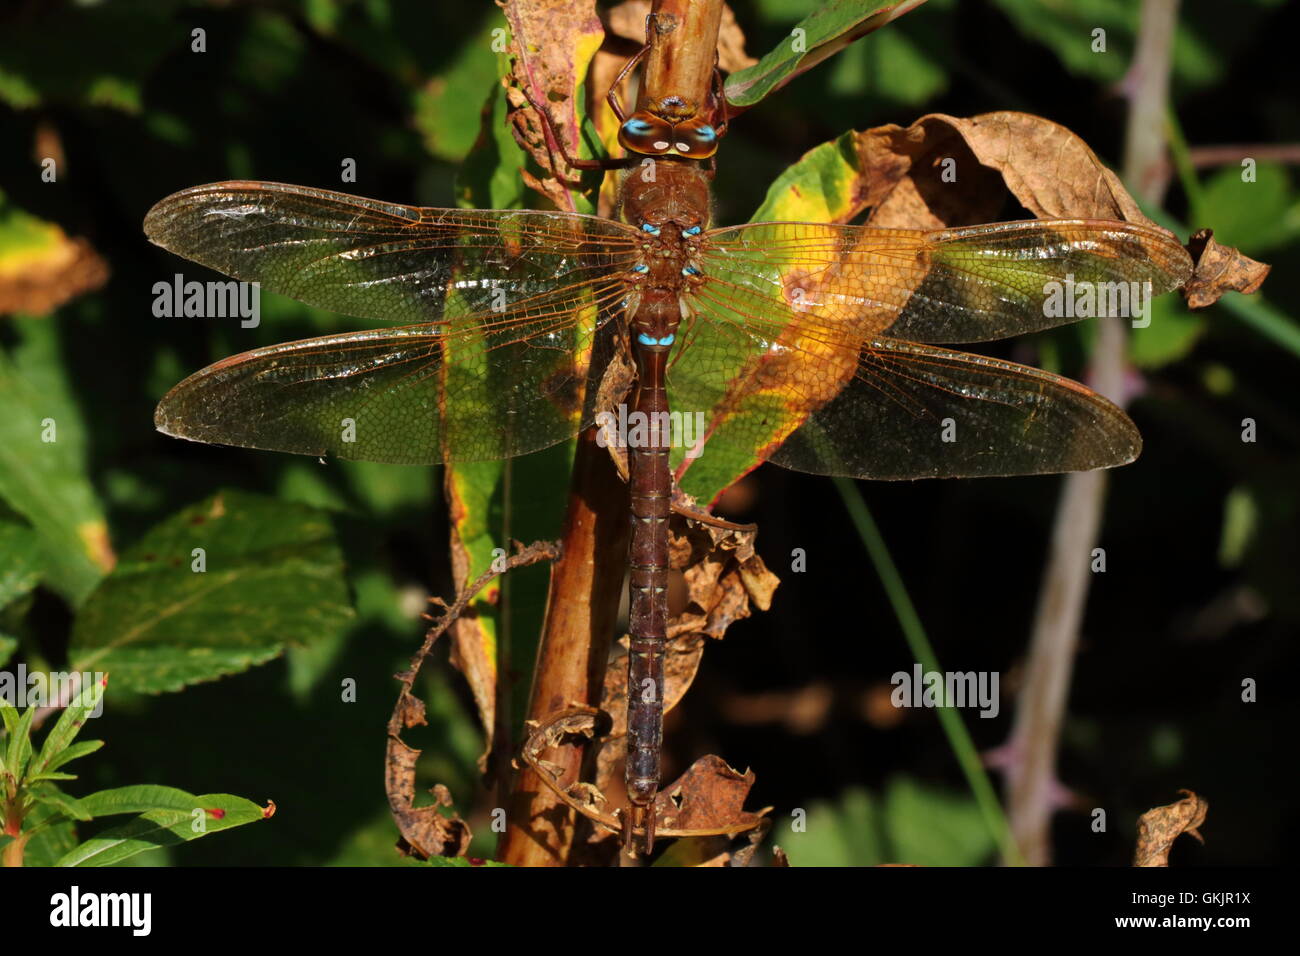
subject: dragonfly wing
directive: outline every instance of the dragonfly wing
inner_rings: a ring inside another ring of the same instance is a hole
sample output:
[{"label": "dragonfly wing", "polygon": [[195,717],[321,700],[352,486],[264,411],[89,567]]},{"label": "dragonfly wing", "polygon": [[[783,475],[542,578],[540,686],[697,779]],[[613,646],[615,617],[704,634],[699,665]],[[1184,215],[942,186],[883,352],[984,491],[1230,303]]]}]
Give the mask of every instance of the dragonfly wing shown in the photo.
[{"label": "dragonfly wing", "polygon": [[496,459],[547,447],[574,434],[590,416],[586,387],[596,330],[624,295],[621,274],[635,258],[634,231],[608,220],[560,213],[416,208],[281,184],[238,182],[191,188],[160,201],[145,220],[151,240],[194,261],[312,305],[373,319],[414,323],[394,329],[336,335],[261,349],[224,360],[186,379],[166,396],[155,415],[159,429],[198,441],[365,460],[418,463]]},{"label": "dragonfly wing", "polygon": [[782,222],[750,224],[706,233],[700,256],[703,274],[722,300],[735,291],[750,300],[759,316],[793,315],[802,327],[838,337],[853,331],[864,339],[874,335],[931,343],[979,342],[1049,328],[1100,314],[1132,315],[1152,297],[1182,286],[1192,274],[1191,258],[1170,233],[1142,224],[1097,220],[1035,220],[928,231],[896,230],[844,225]]},{"label": "dragonfly wing", "polygon": [[[539,450],[570,437],[593,420],[594,390],[586,387],[596,322],[576,322],[566,312],[562,320],[515,320],[507,331],[489,328],[445,334],[439,325],[410,326],[341,334],[271,346],[224,359],[182,381],[165,396],[155,412],[156,427],[167,434],[196,441],[348,459],[410,464],[500,459]],[[574,303],[572,315],[590,307],[590,302]]]},{"label": "dragonfly wing", "polygon": [[305,187],[263,182],[227,182],[189,188],[160,200],[147,214],[143,228],[150,240],[174,253],[231,276],[315,306],[358,317],[406,323],[440,320],[451,298],[460,312],[496,312],[551,289],[595,282],[634,260],[636,232],[622,223],[578,214],[513,210],[463,210],[406,206]]},{"label": "dragonfly wing", "polygon": [[877,338],[864,343],[844,387],[830,401],[815,409],[770,456],[772,462],[803,472],[877,479],[1007,476],[1081,471],[1122,465],[1135,459],[1141,451],[1141,435],[1123,411],[1101,396],[1072,380],[1016,363],[899,340]]}]

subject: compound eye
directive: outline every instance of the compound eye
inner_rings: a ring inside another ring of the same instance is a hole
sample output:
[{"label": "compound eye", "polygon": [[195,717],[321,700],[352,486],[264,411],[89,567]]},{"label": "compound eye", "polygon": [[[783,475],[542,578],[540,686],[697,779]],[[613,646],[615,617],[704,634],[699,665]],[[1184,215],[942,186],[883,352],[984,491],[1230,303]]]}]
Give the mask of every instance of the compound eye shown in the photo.
[{"label": "compound eye", "polygon": [[673,147],[676,152],[690,159],[704,159],[714,155],[718,146],[718,136],[713,126],[701,120],[691,120],[678,124],[673,131]]},{"label": "compound eye", "polygon": [[659,155],[667,152],[673,148],[671,129],[667,124],[645,112],[638,112],[624,122],[619,132],[619,142],[627,151],[648,155]]}]

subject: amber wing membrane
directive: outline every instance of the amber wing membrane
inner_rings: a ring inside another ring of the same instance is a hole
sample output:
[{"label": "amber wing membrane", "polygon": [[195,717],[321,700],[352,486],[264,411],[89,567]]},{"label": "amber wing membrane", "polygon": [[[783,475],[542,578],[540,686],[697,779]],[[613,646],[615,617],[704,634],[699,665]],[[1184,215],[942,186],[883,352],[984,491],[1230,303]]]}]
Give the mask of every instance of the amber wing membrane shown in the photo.
[{"label": "amber wing membrane", "polygon": [[937,348],[927,342],[981,341],[1059,325],[1082,317],[1063,300],[1089,285],[1109,297],[1123,284],[1126,305],[1148,306],[1147,298],[1175,288],[1190,275],[1191,261],[1172,236],[1154,228],[1120,222],[1043,220],[924,232],[804,223],[760,223],[707,233],[698,257],[704,280],[689,297],[693,313],[667,379],[674,410],[704,412],[707,438],[697,462],[679,454],[674,465],[690,491],[707,494],[708,487],[690,487],[689,473],[710,475],[709,458],[775,462],[798,470],[872,478],[1010,475],[1084,470],[1126,463],[1138,454],[1141,439],[1123,412],[1077,383],[1025,366]]},{"label": "amber wing membrane", "polygon": [[166,433],[199,441],[373,461],[415,463],[503,458],[543,448],[574,435],[592,416],[586,388],[594,332],[624,295],[620,276],[635,260],[635,231],[609,220],[563,213],[437,209],[398,205],[326,191],[271,183],[235,182],[190,188],[160,201],[148,214],[144,226],[150,240],[188,259],[314,306],[365,318],[411,324],[277,345],[225,359],[179,383],[159,404],[155,422]]},{"label": "amber wing membrane", "polygon": [[793,313],[800,328],[838,337],[848,332],[932,343],[965,343],[991,340],[1066,324],[1082,317],[1064,304],[1067,290],[1093,290],[1093,300],[1120,313],[1132,309],[1134,283],[1142,296],[1159,295],[1183,285],[1191,275],[1191,257],[1170,233],[1142,224],[1100,220],[1033,220],[930,231],[917,231],[794,222],[756,223],[707,233],[701,262],[717,297],[728,297],[748,315],[777,317]]}]

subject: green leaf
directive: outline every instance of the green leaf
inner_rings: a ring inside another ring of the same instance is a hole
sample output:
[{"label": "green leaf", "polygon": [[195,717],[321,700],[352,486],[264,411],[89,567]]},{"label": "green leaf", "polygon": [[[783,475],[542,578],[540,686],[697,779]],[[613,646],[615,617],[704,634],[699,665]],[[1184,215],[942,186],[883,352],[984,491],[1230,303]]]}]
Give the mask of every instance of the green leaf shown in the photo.
[{"label": "green leaf", "polygon": [[0,468],[0,496],[27,519],[40,540],[44,563],[51,586],[75,605],[82,601],[113,562],[104,515],[86,472],[86,432],[62,364],[57,319],[52,319],[17,323],[12,326],[21,341],[9,357],[0,353]]},{"label": "green leaf", "polygon": [[65,793],[54,784],[47,782],[28,787],[28,792],[37,803],[45,805],[71,819],[85,821],[92,820],[92,816],[77,799]]},{"label": "green leaf", "polygon": [[[43,564],[40,539],[31,528],[11,522],[0,520],[0,608],[4,607],[17,598],[31,591],[40,581]],[[6,659],[1,646],[0,648],[0,664]]]},{"label": "green leaf", "polygon": [[[1149,325],[1143,328],[1131,328],[1129,340],[1129,359],[1142,368],[1157,368],[1184,358],[1189,353],[1206,330],[1207,324],[1204,315],[1193,313],[1184,306],[1181,300],[1171,296],[1162,296],[1151,301],[1148,306],[1151,310]],[[1095,337],[1095,327],[1088,324],[1079,330]]]},{"label": "green leaf", "polygon": [[982,812],[973,798],[941,788],[924,785],[908,777],[898,777],[890,781],[886,789],[884,814],[887,834],[891,843],[894,861],[927,866],[973,866],[988,862],[995,849],[995,843],[985,823]]},{"label": "green leaf", "polygon": [[46,736],[39,757],[34,766],[34,772],[39,774],[52,770],[76,756],[56,761],[67,749],[81,729],[87,717],[99,708],[104,692],[104,681],[91,679],[87,686],[82,687],[73,701],[64,709],[55,725]]},{"label": "green leaf", "polygon": [[130,550],[86,602],[74,625],[70,655],[76,670],[112,672],[114,682],[130,690],[157,693],[235,673],[278,656],[291,643],[308,644],[337,632],[352,619],[341,554],[327,516],[314,509],[244,492],[225,491],[180,512],[153,528]]},{"label": "green leaf", "polygon": [[843,792],[835,803],[817,803],[807,808],[807,816],[802,830],[795,829],[778,843],[789,855],[792,864],[799,866],[867,866],[889,861],[881,832],[880,809],[873,797],[864,789],[852,788]]},{"label": "green leaf", "polygon": [[[75,823],[51,806],[37,803],[33,805],[24,819],[24,831],[30,834],[23,855],[24,867],[49,867],[77,844]],[[0,852],[11,839],[0,835]]]},{"label": "green leaf", "polygon": [[860,0],[833,0],[818,8],[791,31],[791,35],[753,66],[730,75],[724,84],[727,102],[739,106],[751,106],[863,36],[887,24],[920,5],[925,0],[903,0],[867,2]]},{"label": "green leaf", "polygon": [[[1130,0],[1072,0],[1068,4],[1056,0],[994,0],[1027,40],[1049,47],[1069,71],[1107,83],[1118,83],[1132,64],[1141,5]],[[1221,74],[1224,51],[1207,44],[1189,24],[1187,16],[1179,18],[1173,45],[1172,73],[1179,82],[1200,86],[1214,82]],[[1105,30],[1104,50],[1093,48],[1101,40],[1094,37],[1094,30]]]},{"label": "green leaf", "polygon": [[499,84],[498,54],[493,51],[494,32],[502,28],[501,20],[490,18],[479,33],[460,45],[457,57],[446,71],[425,83],[414,95],[414,122],[431,154],[442,160],[462,161],[474,145],[479,133],[482,108]]},{"label": "green leaf", "polygon": [[1244,170],[1238,166],[1227,166],[1216,172],[1201,189],[1191,218],[1196,225],[1213,227],[1215,240],[1221,244],[1236,247],[1253,256],[1289,243],[1300,234],[1300,206],[1285,168],[1279,164],[1261,163],[1255,167],[1253,181],[1243,180]]},{"label": "green leaf", "polygon": [[3,766],[6,772],[21,780],[25,773],[32,750],[30,738],[30,730],[37,708],[33,706],[27,707],[19,718],[12,722],[8,712],[13,709],[5,706],[5,722],[8,734]]},{"label": "green leaf", "polygon": [[1238,568],[1256,537],[1260,522],[1260,508],[1250,488],[1245,486],[1239,486],[1232,489],[1225,498],[1223,523],[1218,557],[1220,565],[1225,568]]},{"label": "green leaf", "polygon": [[4,634],[0,634],[0,667],[7,665],[18,645],[17,639]]},{"label": "green leaf", "polygon": [[81,799],[82,806],[96,818],[111,815],[131,813],[143,813],[158,810],[167,810],[191,813],[196,807],[203,806],[195,796],[181,789],[162,785],[142,784],[98,791]]},{"label": "green leaf", "polygon": [[972,866],[987,862],[996,847],[975,800],[941,788],[926,786],[908,777],[896,777],[887,784],[883,799],[857,788],[846,790],[834,804],[816,804],[810,807],[803,832],[795,831],[780,842],[794,864],[801,866],[863,866],[890,862],[932,866],[955,865]]},{"label": "green leaf", "polygon": [[[64,854],[55,865],[62,866],[112,866],[145,851],[178,845],[214,833],[262,820],[269,815],[261,807],[243,798],[227,794],[210,794],[194,796],[175,790],[172,796],[154,795],[173,804],[172,808],[150,810],[124,825],[106,830]],[[143,798],[142,790],[173,791],[164,787],[151,788],[129,787],[121,791],[138,791],[134,796],[128,795],[119,799],[102,797],[104,793],[112,795],[120,791],[105,791],[82,799],[82,805],[92,807],[104,804],[126,806],[133,800]],[[105,812],[132,812],[109,810]]]}]

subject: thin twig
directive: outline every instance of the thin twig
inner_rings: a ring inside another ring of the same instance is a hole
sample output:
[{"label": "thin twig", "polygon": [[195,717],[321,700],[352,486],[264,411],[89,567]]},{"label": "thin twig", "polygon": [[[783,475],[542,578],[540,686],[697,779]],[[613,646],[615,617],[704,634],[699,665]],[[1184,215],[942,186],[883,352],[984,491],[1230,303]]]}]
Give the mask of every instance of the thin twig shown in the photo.
[{"label": "thin twig", "polygon": [[[1030,645],[1025,684],[1017,704],[1016,717],[1005,757],[1009,822],[1023,858],[1032,865],[1047,865],[1051,860],[1050,821],[1061,801],[1056,769],[1059,740],[1089,587],[1091,558],[1098,536],[1106,495],[1106,472],[1085,472],[1066,477],[1055,521],[1048,566],[1045,570]],[[1131,98],[1123,168],[1125,180],[1144,202],[1157,205],[1169,181],[1165,139],[1170,61],[1179,0],[1143,0],[1137,49],[1127,85]],[[1093,388],[1121,405],[1125,354],[1125,333],[1119,318],[1100,318],[1098,340],[1093,356]]]}]

